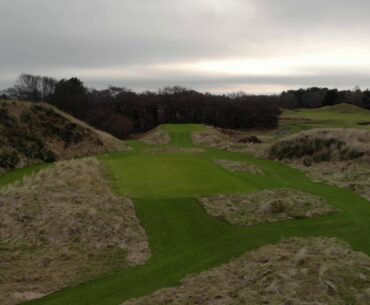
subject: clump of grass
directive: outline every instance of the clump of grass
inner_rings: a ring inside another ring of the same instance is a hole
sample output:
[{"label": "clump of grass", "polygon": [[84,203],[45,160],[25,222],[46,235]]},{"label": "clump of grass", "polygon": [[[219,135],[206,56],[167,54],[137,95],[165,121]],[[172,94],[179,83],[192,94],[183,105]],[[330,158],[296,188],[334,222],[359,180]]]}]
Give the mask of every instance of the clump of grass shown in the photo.
[{"label": "clump of grass", "polygon": [[263,223],[269,223],[277,221],[292,219],[310,218],[324,215],[335,212],[337,210],[319,197],[299,191],[284,189],[277,189],[265,190],[248,194],[225,195],[221,195],[210,197],[201,198],[200,201],[209,215],[223,219],[235,225],[252,226]]},{"label": "clump of grass", "polygon": [[263,174],[262,170],[256,166],[254,165],[236,161],[230,160],[214,160],[214,164],[215,163],[223,168],[232,172],[242,172],[254,174],[259,174],[259,175]]},{"label": "clump of grass", "polygon": [[60,162],[0,191],[0,272],[1,276],[0,285],[0,303],[6,305],[14,304],[23,301],[17,297],[24,296],[41,295],[131,266],[145,263],[150,254],[146,235],[136,216],[132,202],[128,199],[115,196],[106,181],[104,167],[95,157],[77,160]]},{"label": "clump of grass", "polygon": [[266,148],[269,144],[265,142],[261,143],[254,141],[245,141],[246,135],[242,132],[212,129],[208,131],[202,132],[196,132],[192,134],[192,140],[194,145],[215,148],[232,152],[236,152],[249,154],[258,157],[263,157],[265,154]]},{"label": "clump of grass", "polygon": [[301,160],[305,166],[309,166],[314,163],[329,161],[351,160],[360,158],[370,154],[370,131],[353,129],[312,129],[314,130],[305,131],[285,138],[273,144],[269,152],[269,158],[281,160]]},{"label": "clump of grass", "polygon": [[159,128],[155,128],[155,129],[145,134],[141,139],[141,141],[147,144],[152,145],[162,145],[169,144],[171,141],[170,135],[165,131]]},{"label": "clump of grass", "polygon": [[352,250],[345,244],[334,239],[322,238],[308,238],[306,239],[293,239],[282,241],[276,245],[265,246],[258,250],[246,254],[226,264],[184,279],[178,287],[162,289],[148,296],[129,300],[124,305],[166,304],[170,305],[187,304],[199,304],[206,305],[221,304],[225,305],[240,304],[254,305],[259,304],[265,304],[278,305],[282,304],[307,305],[325,304],[329,305],[370,304],[370,258],[364,254]]}]

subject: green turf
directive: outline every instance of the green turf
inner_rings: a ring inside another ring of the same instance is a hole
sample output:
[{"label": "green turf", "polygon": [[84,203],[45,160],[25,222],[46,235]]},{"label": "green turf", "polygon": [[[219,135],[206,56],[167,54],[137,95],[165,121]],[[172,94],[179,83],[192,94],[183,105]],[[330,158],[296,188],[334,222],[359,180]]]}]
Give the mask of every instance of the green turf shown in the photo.
[{"label": "green turf", "polygon": [[[249,250],[293,236],[334,236],[349,242],[354,249],[370,254],[370,203],[358,195],[348,190],[312,182],[300,171],[270,160],[260,160],[240,154],[210,149],[201,154],[177,153],[150,154],[140,151],[147,146],[131,140],[132,151],[124,153],[112,153],[101,157],[111,170],[112,185],[118,194],[127,195],[133,199],[137,214],[148,235],[152,256],[146,265],[120,272],[51,294],[41,299],[32,301],[26,304],[41,305],[117,305],[132,297],[136,297],[148,294],[160,288],[175,285],[188,274],[197,273],[227,261]],[[198,196],[238,192],[245,193],[257,190],[278,187],[287,187],[319,195],[341,211],[329,216],[312,219],[285,221],[248,228],[235,226],[207,215],[197,200]],[[229,172],[215,165],[211,159],[226,159],[247,161],[261,168],[265,175]],[[197,125],[167,125],[162,127],[169,132],[172,138],[171,145],[184,146],[191,146],[190,132],[205,128]],[[5,180],[12,180],[9,175]]]},{"label": "green turf", "polygon": [[340,128],[353,128],[370,129],[370,111],[362,108],[347,104],[339,104],[339,105],[324,107],[316,109],[283,110],[281,118],[281,128],[286,128],[290,129],[294,132],[314,128],[327,128],[331,127]]},{"label": "green turf", "polygon": [[171,124],[166,124],[161,126],[161,128],[170,134],[171,140],[171,145],[173,145],[183,147],[188,147],[193,146],[191,138],[191,133],[194,132],[199,132],[206,131],[207,127],[201,125],[195,124],[186,124],[181,125]]},{"label": "green turf", "polygon": [[25,176],[33,174],[50,165],[51,164],[44,163],[20,169],[14,170],[5,174],[1,175],[0,176],[0,187],[2,187],[13,183],[20,180]]}]

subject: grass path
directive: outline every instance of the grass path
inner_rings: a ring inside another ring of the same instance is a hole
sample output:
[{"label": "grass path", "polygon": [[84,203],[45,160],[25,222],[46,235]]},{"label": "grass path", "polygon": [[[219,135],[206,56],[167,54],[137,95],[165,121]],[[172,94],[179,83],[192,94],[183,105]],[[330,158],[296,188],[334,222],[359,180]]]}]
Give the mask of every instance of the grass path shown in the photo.
[{"label": "grass path", "polygon": [[[153,256],[146,265],[97,279],[50,295],[44,298],[26,303],[36,305],[117,305],[132,297],[136,297],[148,294],[160,288],[175,285],[189,273],[197,273],[227,261],[249,250],[255,249],[268,243],[275,243],[282,239],[294,236],[334,236],[349,242],[354,249],[370,254],[370,202],[351,191],[312,182],[301,172],[274,161],[256,159],[239,154],[210,149],[201,154],[179,153],[167,153],[155,154],[141,153],[141,149],[146,147],[136,142],[130,142],[136,149],[130,152],[105,155],[102,159],[109,165],[112,175],[112,183],[117,193],[133,198],[137,214],[148,235]],[[293,220],[261,225],[251,228],[238,227],[208,216],[196,199],[198,196],[234,193],[246,193],[264,188],[286,187],[312,193],[320,196],[339,209],[339,213],[314,219]],[[245,173],[231,173],[214,164],[211,160],[220,158],[249,162],[259,167],[266,173],[262,176]],[[203,128],[196,125],[167,125],[162,127],[169,132],[173,141],[170,145],[191,146],[190,132]],[[21,174],[14,174],[9,178],[0,177],[0,185],[8,183],[17,178]]]}]

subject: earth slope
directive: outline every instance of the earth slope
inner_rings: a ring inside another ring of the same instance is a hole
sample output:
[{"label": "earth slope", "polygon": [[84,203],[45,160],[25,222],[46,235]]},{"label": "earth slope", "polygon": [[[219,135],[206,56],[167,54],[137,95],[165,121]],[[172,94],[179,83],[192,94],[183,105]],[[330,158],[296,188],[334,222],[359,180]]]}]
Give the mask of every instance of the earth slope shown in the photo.
[{"label": "earth slope", "polygon": [[39,163],[100,154],[106,152],[118,150],[127,150],[127,146],[122,142],[115,138],[105,133],[96,130],[49,105],[40,103],[0,101],[0,174],[13,169],[20,168]]}]

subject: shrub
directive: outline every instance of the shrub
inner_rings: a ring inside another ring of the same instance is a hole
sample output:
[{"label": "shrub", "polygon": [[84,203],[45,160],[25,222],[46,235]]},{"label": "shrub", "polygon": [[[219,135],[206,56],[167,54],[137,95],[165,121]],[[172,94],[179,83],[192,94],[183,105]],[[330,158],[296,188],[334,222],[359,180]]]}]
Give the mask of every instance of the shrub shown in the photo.
[{"label": "shrub", "polygon": [[13,153],[0,153],[0,167],[7,169],[14,169],[17,165],[20,160],[16,152],[11,152]]}]

